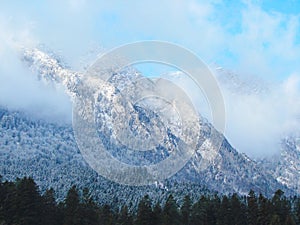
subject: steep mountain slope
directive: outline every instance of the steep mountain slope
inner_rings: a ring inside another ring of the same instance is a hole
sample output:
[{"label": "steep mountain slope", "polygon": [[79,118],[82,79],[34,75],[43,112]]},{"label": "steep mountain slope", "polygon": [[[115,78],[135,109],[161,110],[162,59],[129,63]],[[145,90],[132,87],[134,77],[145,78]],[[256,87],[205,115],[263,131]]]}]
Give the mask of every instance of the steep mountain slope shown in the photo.
[{"label": "steep mountain slope", "polygon": [[[299,179],[300,177],[300,151],[299,132],[297,133],[294,128],[289,128],[285,127],[285,124],[296,124],[299,119],[298,112],[294,111],[292,115],[283,119],[284,123],[276,122],[281,120],[282,114],[289,111],[289,104],[293,105],[298,103],[293,103],[285,104],[285,102],[293,101],[290,96],[284,96],[285,92],[290,89],[285,86],[285,83],[278,84],[267,83],[260,79],[251,77],[244,77],[242,78],[233,72],[223,69],[219,67],[217,72],[218,78],[221,84],[228,93],[233,95],[229,97],[233,99],[238,96],[237,100],[243,95],[245,103],[245,107],[247,103],[246,101],[256,99],[256,103],[257,107],[265,107],[267,112],[271,111],[269,115],[261,113],[258,116],[267,121],[273,114],[273,120],[269,120],[269,123],[276,123],[276,135],[274,135],[274,128],[270,129],[261,129],[261,131],[265,137],[262,141],[267,140],[266,143],[272,139],[273,144],[263,146],[264,149],[259,149],[262,153],[265,151],[269,152],[265,158],[258,158],[257,161],[260,167],[265,171],[272,176],[279,182],[285,185],[299,193],[300,187]],[[267,127],[268,127],[267,123],[262,126],[254,120],[257,129]],[[266,107],[261,104],[260,99],[264,99]],[[276,100],[272,100],[272,95],[276,95]],[[274,107],[268,105],[269,100]],[[242,117],[242,119],[248,123],[246,118]],[[260,133],[255,131],[255,132],[258,137]],[[244,132],[243,137],[248,137]],[[237,104],[236,100],[232,103]],[[238,113],[242,113],[239,109]],[[283,137],[281,141],[279,137]],[[234,117],[235,121],[238,118]],[[231,105],[233,108],[235,105]],[[284,100],[279,100],[281,98]],[[253,112],[255,115],[255,110]]]},{"label": "steep mountain slope", "polygon": [[[281,185],[271,175],[265,175],[255,163],[255,162],[233,149],[225,139],[220,150],[206,169],[202,169],[202,163],[206,163],[201,155],[199,149],[191,160],[177,175],[166,181],[147,187],[131,187],[117,184],[109,181],[103,178],[93,171],[83,159],[76,145],[73,134],[72,129],[70,125],[61,126],[30,118],[21,113],[15,112],[10,112],[1,108],[0,113],[0,173],[6,179],[13,179],[24,176],[32,176],[43,189],[53,186],[60,196],[73,184],[80,186],[87,186],[95,192],[99,199],[104,199],[108,200],[117,197],[121,199],[126,199],[126,195],[133,196],[141,196],[150,191],[154,196],[167,190],[179,193],[187,193],[192,189],[196,196],[206,189],[223,193],[228,193],[237,192],[245,195],[251,188],[256,191],[269,195],[273,193],[277,188],[281,188],[288,193],[291,192]],[[208,140],[203,148],[212,147],[211,143]],[[116,194],[111,196],[112,192]],[[124,190],[119,192],[116,190]]]},{"label": "steep mountain slope", "polygon": [[271,158],[266,158],[259,161],[260,166],[272,176],[279,182],[285,185],[289,188],[296,191],[298,194],[300,191],[300,139],[296,136],[289,136],[282,140],[281,146],[281,150],[280,154]]},{"label": "steep mountain slope", "polygon": [[62,199],[72,185],[75,185],[81,188],[88,187],[99,202],[104,203],[113,202],[115,198],[127,203],[131,202],[134,204],[146,194],[149,194],[153,199],[164,198],[171,192],[176,196],[182,196],[191,192],[193,198],[208,192],[202,185],[191,183],[182,183],[167,181],[163,183],[157,183],[151,186],[137,187],[126,186],[111,182],[105,179],[92,170],[84,160],[77,147],[74,137],[71,125],[60,125],[35,119],[19,112],[11,112],[0,107],[0,172],[4,180],[13,180],[18,177],[29,176],[33,177],[43,191],[52,186],[56,192],[59,199]]},{"label": "steep mountain slope", "polygon": [[299,194],[300,190],[300,139],[297,137],[290,136],[290,137],[284,139],[282,143],[282,150],[280,159],[278,163],[274,172],[274,177],[280,182],[287,185],[290,188],[297,191]]}]

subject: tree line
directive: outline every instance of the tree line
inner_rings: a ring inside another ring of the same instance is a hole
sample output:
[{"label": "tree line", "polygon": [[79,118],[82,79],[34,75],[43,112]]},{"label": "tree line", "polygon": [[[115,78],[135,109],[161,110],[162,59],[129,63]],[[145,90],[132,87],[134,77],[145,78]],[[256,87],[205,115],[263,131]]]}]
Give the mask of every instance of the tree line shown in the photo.
[{"label": "tree line", "polygon": [[139,201],[137,209],[114,202],[115,206],[107,204],[101,206],[95,202],[89,190],[86,188],[79,190],[74,185],[70,188],[64,200],[59,202],[55,198],[55,194],[53,189],[48,189],[44,193],[40,193],[39,188],[32,178],[25,177],[22,179],[17,179],[13,182],[7,181],[0,181],[0,225],[295,225],[300,224],[300,196],[286,197],[282,190],[277,190],[271,198],[267,198],[261,194],[257,195],[251,189],[248,195],[242,196],[237,194],[227,195],[202,195],[195,203],[188,195],[181,199],[181,204],[170,194],[166,200],[162,202],[153,202],[147,194]]}]

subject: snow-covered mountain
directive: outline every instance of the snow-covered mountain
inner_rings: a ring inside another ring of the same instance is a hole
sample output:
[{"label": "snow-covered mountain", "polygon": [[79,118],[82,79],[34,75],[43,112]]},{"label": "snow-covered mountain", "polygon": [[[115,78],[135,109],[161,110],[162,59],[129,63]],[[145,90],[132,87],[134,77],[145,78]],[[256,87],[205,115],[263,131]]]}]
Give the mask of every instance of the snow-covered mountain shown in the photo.
[{"label": "snow-covered mountain", "polygon": [[181,196],[190,193],[195,197],[207,192],[203,185],[192,183],[180,183],[172,181],[167,181],[163,183],[157,183],[153,185],[140,187],[134,187],[122,185],[112,182],[102,177],[90,168],[81,155],[75,141],[71,125],[60,125],[35,119],[28,115],[20,112],[12,112],[0,107],[0,144],[1,148],[0,155],[0,173],[4,179],[13,180],[18,177],[29,176],[33,177],[43,191],[52,186],[56,192],[59,199],[62,199],[73,184],[81,188],[88,187],[99,202],[106,203],[113,202],[116,198],[127,203],[137,203],[145,194],[149,194],[153,199],[166,198],[170,190],[176,196]]},{"label": "snow-covered mountain", "polygon": [[[197,191],[207,189],[224,193],[228,193],[237,192],[245,195],[250,189],[270,195],[278,188],[290,192],[278,182],[270,175],[265,174],[256,163],[244,155],[240,154],[225,140],[220,150],[210,165],[204,170],[201,169],[201,163],[202,157],[199,150],[187,165],[176,175],[165,182],[159,183],[158,187],[153,186],[145,187],[130,187],[116,184],[105,179],[92,170],[82,157],[77,147],[74,137],[71,125],[67,125],[61,126],[56,124],[34,119],[27,116],[22,113],[8,111],[2,108],[0,115],[0,144],[1,148],[0,161],[0,173],[6,179],[13,179],[24,176],[32,176],[43,189],[50,187],[54,187],[61,197],[72,184],[80,186],[88,186],[100,196],[110,200],[112,196],[103,196],[103,192],[109,188],[109,193],[114,192],[114,187],[117,190],[123,189],[129,192],[122,191],[122,193],[140,193],[140,196],[147,191],[162,193],[165,188],[177,192],[187,193],[186,184],[190,184]],[[125,194],[117,197],[126,199]],[[207,125],[207,129],[213,129],[211,126]],[[136,189],[143,191],[130,192]],[[207,143],[206,147],[212,147]]]},{"label": "snow-covered mountain", "polygon": [[[203,118],[199,117],[199,124],[201,128],[200,138],[203,142],[189,162],[174,176],[167,180],[151,186],[137,187],[131,187],[117,184],[104,179],[91,169],[81,155],[77,147],[71,125],[61,125],[44,121],[37,120],[19,112],[12,112],[1,108],[0,113],[0,173],[7,179],[28,175],[32,176],[44,189],[51,186],[61,195],[73,184],[81,186],[87,186],[94,191],[98,199],[110,200],[115,197],[129,201],[137,195],[141,196],[147,192],[154,196],[164,193],[168,190],[181,194],[192,192],[197,195],[207,189],[224,193],[230,193],[237,192],[241,194],[247,194],[250,189],[270,195],[279,188],[289,194],[293,193],[292,186],[286,187],[283,179],[278,179],[269,171],[263,170],[260,164],[235,150],[228,142],[225,137]],[[56,59],[37,49],[25,50],[23,59],[38,76],[48,82],[55,81],[64,85],[71,98],[82,93],[82,74],[65,69]],[[109,120],[114,120],[110,101],[118,88],[130,83],[136,78],[143,76],[136,71],[129,69],[120,73],[113,73],[108,84],[102,84],[102,92],[98,95],[99,125],[106,125]],[[137,162],[144,158],[144,164],[156,158],[163,159],[168,153],[168,144],[176,143],[181,139],[173,132],[165,134],[166,145],[161,147],[155,157],[150,155],[135,155]],[[137,116],[135,122],[138,130],[146,127],[141,125],[141,120],[151,125],[156,124],[157,117],[152,112],[143,110],[134,105],[131,109],[133,115],[143,115],[144,118]],[[110,130],[105,131],[100,129],[112,154],[125,162],[128,156],[109,139]],[[221,147],[217,146],[221,139]],[[125,107],[119,102],[121,108]]]},{"label": "snow-covered mountain", "polygon": [[273,174],[276,179],[280,182],[287,185],[290,188],[297,191],[298,194],[300,191],[300,138],[291,136],[286,138],[282,141],[282,150],[281,152],[279,161],[277,163]]},{"label": "snow-covered mountain", "polygon": [[[243,102],[238,109],[236,114],[232,118],[238,123],[245,123],[244,128],[251,127],[251,123],[255,124],[254,134],[257,136],[261,135],[265,136],[261,140],[270,145],[265,145],[259,150],[263,152],[267,150],[268,154],[258,157],[256,156],[258,164],[262,167],[264,171],[274,177],[280,183],[287,186],[298,193],[300,190],[300,145],[299,132],[292,126],[285,124],[298,124],[299,118],[299,109],[295,110],[292,115],[286,116],[282,116],[290,107],[299,102],[297,96],[295,103],[289,95],[286,95],[286,91],[290,91],[291,87],[286,87],[289,80],[278,83],[267,83],[261,79],[253,77],[241,77],[232,71],[228,71],[218,66],[217,75],[221,85],[233,100],[228,107],[235,108],[239,101]],[[250,116],[260,118],[260,120],[252,120],[248,117],[241,117],[238,121],[238,114],[241,114],[246,113],[247,110],[251,112]],[[277,125],[275,127],[263,129],[272,123]],[[257,108],[261,107],[266,110],[259,110],[255,112],[252,107]],[[249,138],[243,130],[242,137]],[[268,121],[262,125],[258,122],[264,120]],[[269,144],[272,138],[273,144]],[[262,112],[269,112],[265,114]],[[251,135],[251,131],[248,133]]]},{"label": "snow-covered mountain", "polygon": [[283,139],[281,145],[281,152],[277,155],[271,158],[263,159],[258,161],[261,167],[277,180],[279,182],[285,185],[289,188],[296,191],[298,194],[300,191],[300,139],[296,136],[290,136]]}]

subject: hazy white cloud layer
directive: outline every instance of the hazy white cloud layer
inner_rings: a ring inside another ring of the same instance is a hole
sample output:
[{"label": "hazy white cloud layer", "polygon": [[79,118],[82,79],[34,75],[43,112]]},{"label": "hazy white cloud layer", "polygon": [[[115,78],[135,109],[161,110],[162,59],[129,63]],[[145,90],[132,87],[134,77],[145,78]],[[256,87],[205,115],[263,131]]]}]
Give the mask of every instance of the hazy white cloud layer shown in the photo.
[{"label": "hazy white cloud layer", "polygon": [[[230,142],[235,147],[241,151],[246,153],[251,156],[267,156],[273,153],[279,153],[281,140],[285,136],[299,133],[300,121],[300,94],[299,90],[300,85],[299,74],[293,74],[281,83],[273,83],[255,88],[256,84],[252,85],[250,80],[247,81],[250,83],[242,83],[238,88],[234,88],[229,84],[227,85],[221,84],[225,100],[227,114],[227,124],[226,135]],[[251,85],[250,89],[246,86]]]},{"label": "hazy white cloud layer", "polygon": [[[238,2],[178,0],[174,1],[98,1],[72,0],[63,1],[9,1],[0,3],[0,104],[16,109],[20,108],[37,112],[42,115],[58,118],[71,118],[71,103],[61,90],[47,87],[36,80],[19,60],[17,49],[21,46],[30,47],[43,44],[62,55],[71,68],[79,70],[82,57],[91,47],[98,44],[107,49],[128,42],[153,39],[174,42],[190,49],[209,64],[215,63],[238,74],[238,80],[244,81],[238,89],[232,80],[222,84],[228,117],[226,134],[232,144],[241,151],[255,156],[277,152],[281,136],[291,132],[298,131],[300,107],[299,101],[300,53],[300,12],[291,14],[262,7],[258,1],[244,1]],[[257,86],[253,85],[252,75],[258,77],[259,91],[255,91]],[[260,80],[265,80],[268,85],[261,84]]]},{"label": "hazy white cloud layer", "polygon": [[[300,119],[300,76],[295,73],[280,83],[268,82],[264,82],[257,78],[249,77],[240,79],[238,75],[228,71],[211,69],[217,76],[224,99],[226,110],[226,124],[225,135],[231,144],[237,149],[253,157],[264,157],[279,153],[282,138],[288,135],[296,134],[299,135]],[[199,112],[206,118],[213,123],[210,106],[207,101],[204,93],[199,92],[199,89],[187,75],[178,72],[170,74],[170,79],[183,88],[193,101]]]}]

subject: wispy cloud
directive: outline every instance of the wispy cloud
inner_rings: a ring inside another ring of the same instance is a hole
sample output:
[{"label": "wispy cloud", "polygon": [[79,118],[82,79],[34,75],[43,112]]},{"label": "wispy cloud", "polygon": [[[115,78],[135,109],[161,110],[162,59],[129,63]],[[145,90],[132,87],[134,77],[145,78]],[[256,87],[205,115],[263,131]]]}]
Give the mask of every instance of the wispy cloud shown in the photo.
[{"label": "wispy cloud", "polygon": [[[255,88],[256,84],[252,86],[251,79],[247,80],[250,83],[243,83],[235,89],[231,84],[227,85],[221,84],[225,99],[227,120],[226,135],[230,142],[239,150],[246,153],[251,156],[269,156],[275,153],[279,153],[282,138],[288,135],[295,134],[299,134],[300,118],[299,120],[300,110],[299,74],[293,74],[281,83],[272,83],[264,84]],[[250,86],[249,90],[247,86]]]},{"label": "wispy cloud", "polygon": [[263,9],[260,4],[249,1],[244,1],[226,4],[221,1],[199,1],[191,0],[187,1],[179,0],[171,2],[164,0],[157,2],[153,1],[143,2],[135,1],[124,3],[115,1],[105,2],[97,1],[69,0],[67,1],[46,1],[42,3],[31,4],[9,2],[1,3],[1,13],[3,20],[20,31],[26,27],[30,26],[30,35],[37,42],[43,43],[58,51],[62,51],[71,64],[76,65],[78,58],[87,50],[91,43],[96,42],[108,48],[129,42],[150,39],[155,39],[175,42],[193,50],[206,61],[214,61],[232,69],[237,69],[243,72],[247,71],[257,75],[279,80],[300,69],[298,61],[300,54],[300,37],[299,14],[288,14],[276,11]]}]

